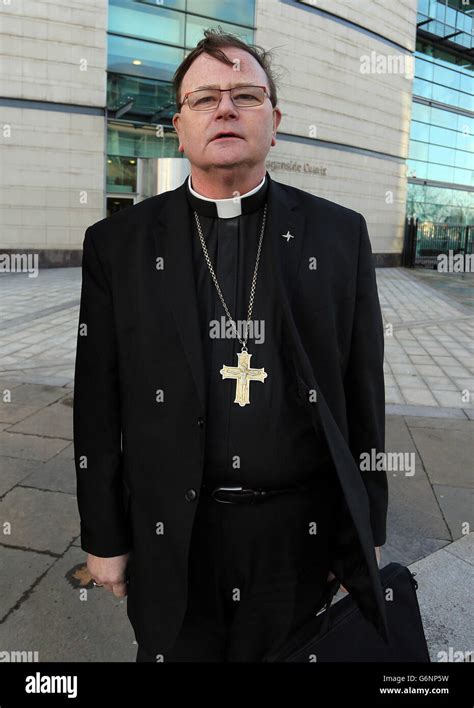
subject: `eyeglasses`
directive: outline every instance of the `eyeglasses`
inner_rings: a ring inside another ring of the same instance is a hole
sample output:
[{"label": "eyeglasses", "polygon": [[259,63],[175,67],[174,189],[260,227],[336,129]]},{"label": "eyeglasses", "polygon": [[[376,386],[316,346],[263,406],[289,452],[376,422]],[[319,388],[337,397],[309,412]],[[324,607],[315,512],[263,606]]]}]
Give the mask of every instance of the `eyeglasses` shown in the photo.
[{"label": "eyeglasses", "polygon": [[228,89],[201,89],[186,93],[182,102],[181,107],[187,101],[190,109],[197,111],[211,111],[217,109],[221,101],[223,91],[229,91],[232,102],[236,107],[243,108],[259,106],[263,104],[266,97],[269,97],[268,92],[265,86],[241,86]]}]

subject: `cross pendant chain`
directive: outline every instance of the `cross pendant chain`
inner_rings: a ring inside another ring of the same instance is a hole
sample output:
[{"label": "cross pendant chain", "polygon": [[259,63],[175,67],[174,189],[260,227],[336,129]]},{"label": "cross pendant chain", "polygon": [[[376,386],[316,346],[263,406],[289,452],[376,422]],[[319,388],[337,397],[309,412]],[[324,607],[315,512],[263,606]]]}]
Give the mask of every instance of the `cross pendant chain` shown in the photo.
[{"label": "cross pendant chain", "polygon": [[[194,211],[199,237],[205,258],[212,278],[225,311],[234,328],[237,337],[242,346],[241,352],[237,354],[238,358],[238,366],[223,365],[220,371],[223,379],[236,379],[236,392],[234,402],[243,407],[250,404],[250,381],[263,381],[268,376],[263,367],[258,369],[250,367],[250,359],[252,355],[248,353],[246,343],[248,338],[247,334],[244,341],[240,339],[236,325],[229,312],[211,262],[208,253],[199,219],[196,211]],[[260,256],[267,214],[267,203],[264,207],[262,224],[250,294],[247,323],[251,320]]]}]

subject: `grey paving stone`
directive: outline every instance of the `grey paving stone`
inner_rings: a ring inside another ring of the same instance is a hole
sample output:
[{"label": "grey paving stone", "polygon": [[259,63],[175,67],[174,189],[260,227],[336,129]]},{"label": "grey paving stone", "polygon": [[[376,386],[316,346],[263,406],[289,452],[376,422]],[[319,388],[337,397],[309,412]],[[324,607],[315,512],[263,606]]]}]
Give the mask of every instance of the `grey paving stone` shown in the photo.
[{"label": "grey paving stone", "polygon": [[440,405],[440,406],[445,407],[460,405],[463,405],[462,393],[460,389],[453,391],[441,390],[434,387],[430,390],[432,394]]},{"label": "grey paving stone", "polygon": [[76,476],[74,462],[69,448],[67,448],[47,462],[37,464],[33,472],[27,477],[22,480],[21,485],[29,487],[58,491],[74,495],[76,494]]},{"label": "grey paving stone", "polygon": [[467,562],[474,566],[474,534],[471,530],[470,532],[445,548],[446,551],[452,553],[466,562]]},{"label": "grey paving stone", "polygon": [[411,450],[413,446],[409,429],[403,417],[386,413],[386,449],[406,449],[408,446]]},{"label": "grey paving stone", "polygon": [[41,461],[47,461],[53,457],[66,447],[69,443],[67,440],[55,438],[46,438],[34,435],[29,435],[18,433],[11,433],[3,430],[0,434],[0,447],[2,454],[6,456]]},{"label": "grey paving stone", "polygon": [[469,529],[474,529],[474,489],[444,485],[434,485],[433,489],[451,532],[453,539],[458,539],[463,537],[466,532],[466,522]]},{"label": "grey paving stone", "polygon": [[415,466],[415,474],[411,476],[407,475],[403,471],[387,470],[387,475],[389,486],[389,504],[387,524],[387,544],[390,544],[390,549],[396,549],[399,562],[409,563],[435,550],[452,540],[450,533],[431,485],[430,481],[412,438],[411,431],[402,417],[387,416],[386,437],[386,451],[391,452],[403,452],[414,454]]},{"label": "grey paving stone", "polygon": [[473,423],[466,419],[458,418],[453,419],[449,418],[419,417],[411,416],[406,416],[405,421],[409,428],[419,427],[425,428],[453,429],[471,433],[473,430]]},{"label": "grey paving stone", "polygon": [[[471,402],[473,400],[474,384],[474,379],[471,377],[468,378],[458,378],[454,380],[454,382],[460,391],[468,391]],[[465,402],[468,403],[468,401]]]},{"label": "grey paving stone", "polygon": [[412,428],[412,434],[418,450],[423,459],[428,475],[432,484],[450,484],[458,486],[474,487],[474,434],[469,435],[464,431],[421,428]]},{"label": "grey paving stone", "polygon": [[55,369],[51,371],[51,367],[49,366],[43,370],[39,370],[36,366],[31,370],[19,368],[13,375],[16,375],[20,381],[33,385],[52,385],[63,388],[64,387],[73,385],[73,366],[71,366],[71,371],[65,374],[58,373]]},{"label": "grey paving stone", "polygon": [[416,539],[431,538],[448,541],[452,540],[446,523],[436,497],[430,484],[425,472],[420,468],[413,477],[405,477],[400,474],[396,477],[389,476],[389,502],[388,521],[392,533],[397,532],[399,538],[406,537],[408,544]]},{"label": "grey paving stone", "polygon": [[30,551],[0,546],[0,564],[3,569],[8,569],[8,572],[2,572],[0,582],[0,623],[6,616],[28,592],[33,585],[41,576],[56,560],[52,556],[41,553],[37,553]]},{"label": "grey paving stone", "polygon": [[386,407],[395,406],[399,404],[403,404],[403,397],[400,391],[397,386],[385,385],[385,393]]},{"label": "grey paving stone", "polygon": [[13,487],[30,476],[42,463],[35,461],[18,458],[2,457],[1,455],[0,460],[0,497],[7,493]]},{"label": "grey paving stone", "polygon": [[443,368],[445,373],[452,378],[459,378],[459,377],[463,378],[469,376],[469,371],[465,367],[459,366],[445,366]]},{"label": "grey paving stone", "polygon": [[57,457],[63,458],[66,459],[74,460],[74,443],[72,442],[60,452]]},{"label": "grey paving stone", "polygon": [[433,357],[429,354],[425,352],[416,354],[412,352],[409,352],[409,360],[412,370],[413,368],[412,375],[414,372],[417,376],[419,375],[417,367],[425,365],[431,365],[433,362]]},{"label": "grey paving stone", "polygon": [[417,375],[412,375],[398,374],[395,379],[395,381],[400,387],[405,388],[423,388],[424,384],[423,382],[423,378]]},{"label": "grey paving stone", "polygon": [[[410,375],[416,375],[416,368],[408,363],[392,363],[391,365],[385,364],[391,370],[393,374]],[[430,360],[427,356],[428,361]]]},{"label": "grey paving stone", "polygon": [[5,389],[12,390],[12,389],[22,385],[22,381],[18,381],[5,377],[1,376],[0,379],[0,392],[2,392],[2,395]]},{"label": "grey paving stone", "polygon": [[86,554],[76,547],[70,547],[62,558],[57,560],[42,579],[33,589],[27,600],[5,620],[0,637],[0,650],[35,650],[39,652],[39,661],[51,662],[66,661],[91,662],[135,662],[137,647],[133,631],[126,613],[126,598],[115,598],[112,593],[100,588],[85,588],[90,579],[86,567]]},{"label": "grey paving stone", "polygon": [[393,523],[389,515],[387,530],[387,542],[382,548],[383,566],[389,559],[407,565],[426,557],[442,548],[450,543],[450,540],[415,536],[410,536],[407,532],[403,533],[400,532],[400,526]]},{"label": "grey paving stone", "polygon": [[386,414],[393,415],[413,416],[426,417],[454,418],[466,420],[467,416],[464,409],[458,408],[444,408],[437,406],[431,406],[392,404],[386,406]]},{"label": "grey paving stone", "polygon": [[0,421],[6,423],[10,426],[30,416],[41,409],[41,405],[29,406],[11,403],[6,403],[0,402]]},{"label": "grey paving stone", "polygon": [[48,385],[26,383],[15,387],[12,392],[12,403],[33,406],[43,406],[48,405],[64,397],[68,392],[61,387],[57,387]]},{"label": "grey paving stone", "polygon": [[437,366],[433,365],[416,364],[415,367],[419,374],[425,374],[429,376],[441,376],[443,372],[441,368]]},{"label": "grey paving stone", "polygon": [[80,528],[79,518],[76,500],[74,496],[58,492],[19,487],[16,487],[5,495],[0,505],[2,521],[11,523],[11,534],[2,533],[1,540],[4,545],[49,552],[53,554],[62,554],[79,532]]},{"label": "grey paving stone", "polygon": [[72,440],[73,432],[72,408],[63,402],[65,398],[59,402],[49,405],[25,419],[9,428],[9,432],[16,432],[39,435],[47,437],[62,438]]},{"label": "grey paving stone", "polygon": [[431,406],[436,404],[436,400],[428,389],[429,388],[411,388],[400,386],[401,391],[406,403],[413,405],[426,406]]},{"label": "grey paving stone", "polygon": [[[387,458],[387,474],[390,476],[398,476],[402,477],[406,480],[407,477],[415,477],[418,471],[423,469],[422,462],[412,438],[410,430],[403,417],[393,416],[386,416],[386,443],[385,448],[387,453],[400,454],[414,456],[415,464],[414,469],[416,474],[412,475],[412,469],[407,469],[408,475],[401,469],[390,469],[390,458]],[[411,457],[408,461],[411,462]]]},{"label": "grey paving stone", "polygon": [[447,656],[454,651],[470,652],[473,648],[472,641],[474,626],[471,599],[474,580],[474,567],[450,551],[448,546],[409,566],[410,570],[417,573],[418,590],[417,594],[432,662],[438,662],[444,655],[438,652],[445,652]]}]

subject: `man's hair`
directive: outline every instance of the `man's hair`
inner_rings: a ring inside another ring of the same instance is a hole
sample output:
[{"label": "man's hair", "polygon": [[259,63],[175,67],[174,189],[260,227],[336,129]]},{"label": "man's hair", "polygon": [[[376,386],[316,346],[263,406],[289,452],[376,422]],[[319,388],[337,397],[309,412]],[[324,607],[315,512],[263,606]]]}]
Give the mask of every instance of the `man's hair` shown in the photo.
[{"label": "man's hair", "polygon": [[271,67],[271,52],[257,45],[248,44],[231,33],[225,33],[219,26],[219,30],[211,29],[204,30],[204,38],[200,40],[196,46],[185,58],[177,68],[173,77],[173,86],[176,104],[179,112],[182,105],[180,98],[182,81],[186,73],[195,59],[203,53],[206,53],[226,64],[234,66],[235,62],[228,58],[222,49],[228,47],[241,49],[252,55],[264,70],[269,84],[271,102],[274,108],[277,103],[277,95],[276,80]]}]

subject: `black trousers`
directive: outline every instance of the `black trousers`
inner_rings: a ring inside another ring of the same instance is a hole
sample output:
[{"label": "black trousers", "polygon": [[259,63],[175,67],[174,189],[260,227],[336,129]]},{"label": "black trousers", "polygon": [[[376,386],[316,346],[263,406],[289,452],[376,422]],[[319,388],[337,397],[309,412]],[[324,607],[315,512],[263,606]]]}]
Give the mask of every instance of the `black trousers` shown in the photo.
[{"label": "black trousers", "polygon": [[325,475],[313,490],[285,493],[256,504],[226,504],[217,502],[205,494],[200,497],[190,544],[188,602],[183,624],[173,645],[156,654],[150,654],[139,645],[136,662],[260,662],[267,651],[279,646],[321,608],[320,600],[324,592],[330,565],[330,533],[336,521],[334,517],[340,486]]}]

